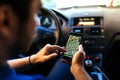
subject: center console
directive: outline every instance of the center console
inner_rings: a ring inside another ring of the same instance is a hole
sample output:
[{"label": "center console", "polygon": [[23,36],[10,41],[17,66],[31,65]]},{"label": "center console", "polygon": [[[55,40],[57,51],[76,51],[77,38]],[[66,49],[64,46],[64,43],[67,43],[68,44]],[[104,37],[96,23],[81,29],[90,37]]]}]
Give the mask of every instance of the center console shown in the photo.
[{"label": "center console", "polygon": [[85,64],[85,66],[89,73],[90,72],[95,72],[96,70],[95,71],[94,66],[96,66],[100,68],[102,67],[102,53],[104,49],[104,44],[103,46],[105,36],[104,35],[104,20],[103,22],[104,18],[101,16],[94,17],[92,16],[90,17],[76,17],[72,18],[71,27],[72,25],[72,32],[79,33],[81,34],[83,38],[82,37],[82,42],[81,42],[83,46],[86,53]]},{"label": "center console", "polygon": [[82,39],[81,43],[83,46],[86,53],[85,63],[85,67],[88,72],[89,72],[92,78],[93,75],[93,78],[100,78],[98,79],[92,79],[95,80],[101,80],[103,79],[102,75],[104,75],[96,68],[94,67],[98,67],[100,70],[102,67],[102,55],[103,55],[102,53],[104,49],[104,37],[105,39],[104,32],[104,20],[103,22],[104,18],[101,16],[96,16],[98,17],[94,16],[96,17],[90,16],[92,17],[76,17],[72,18],[71,27],[72,25],[72,32],[79,33],[81,34],[83,38]]}]

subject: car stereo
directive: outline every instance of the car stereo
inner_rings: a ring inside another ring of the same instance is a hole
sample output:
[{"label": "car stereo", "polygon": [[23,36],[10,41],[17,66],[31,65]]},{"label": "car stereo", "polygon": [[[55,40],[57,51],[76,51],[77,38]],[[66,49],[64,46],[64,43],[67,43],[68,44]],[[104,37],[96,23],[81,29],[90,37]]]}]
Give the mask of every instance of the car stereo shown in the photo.
[{"label": "car stereo", "polygon": [[102,66],[102,53],[104,50],[104,38],[105,40],[104,31],[104,24],[103,17],[99,16],[95,17],[91,16],[92,17],[76,17],[72,19],[72,25],[71,23],[72,27],[72,32],[78,33],[82,35],[82,39],[81,43],[83,46],[86,53],[86,57],[87,57],[85,61],[86,66],[89,66],[96,65],[100,67]]},{"label": "car stereo", "polygon": [[104,27],[103,21],[104,23],[103,18],[104,17],[99,16],[97,17],[77,17],[73,18],[72,22],[73,32],[78,33],[79,33],[83,36],[83,40],[82,43],[84,47],[86,50],[87,51],[92,53],[101,52],[103,50],[104,46],[103,44],[104,40],[104,30],[103,25]]},{"label": "car stereo", "polygon": [[76,17],[78,18],[73,18],[73,26],[79,27],[82,26],[97,26],[101,25],[102,22],[100,21],[102,21],[101,18],[102,17]]}]

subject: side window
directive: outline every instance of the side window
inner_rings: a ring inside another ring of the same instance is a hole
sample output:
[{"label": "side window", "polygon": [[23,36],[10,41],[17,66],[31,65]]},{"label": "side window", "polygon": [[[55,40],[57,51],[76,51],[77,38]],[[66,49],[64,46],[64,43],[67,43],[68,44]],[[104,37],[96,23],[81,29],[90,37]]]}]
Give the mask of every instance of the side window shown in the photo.
[{"label": "side window", "polygon": [[55,0],[41,0],[44,7],[47,7],[52,8],[56,7],[56,3]]}]

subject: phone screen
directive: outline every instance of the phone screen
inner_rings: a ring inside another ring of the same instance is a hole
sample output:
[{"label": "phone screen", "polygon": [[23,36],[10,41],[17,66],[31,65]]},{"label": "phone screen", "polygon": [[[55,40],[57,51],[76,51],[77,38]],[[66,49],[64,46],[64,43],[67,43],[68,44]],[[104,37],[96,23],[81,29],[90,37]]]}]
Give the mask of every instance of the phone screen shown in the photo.
[{"label": "phone screen", "polygon": [[76,35],[70,34],[66,45],[67,52],[64,54],[63,58],[69,60],[67,61],[71,61],[71,60],[73,56],[78,50],[78,46],[80,45],[81,37],[80,35]]}]

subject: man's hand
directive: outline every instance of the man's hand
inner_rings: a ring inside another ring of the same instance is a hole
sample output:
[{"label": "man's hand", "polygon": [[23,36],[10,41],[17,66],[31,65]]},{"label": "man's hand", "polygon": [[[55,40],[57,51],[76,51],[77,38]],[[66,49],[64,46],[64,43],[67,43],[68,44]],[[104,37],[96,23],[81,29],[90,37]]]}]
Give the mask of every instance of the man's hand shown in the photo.
[{"label": "man's hand", "polygon": [[36,54],[31,56],[31,63],[36,63],[40,62],[41,63],[54,59],[58,56],[59,53],[63,53],[67,51],[63,48],[61,47],[60,46],[47,44],[44,48],[43,48]]},{"label": "man's hand", "polygon": [[81,44],[79,47],[79,49],[74,55],[72,59],[71,71],[73,74],[76,73],[76,69],[79,68],[83,68],[84,70],[84,63],[85,53]]},{"label": "man's hand", "polygon": [[70,67],[71,72],[74,76],[76,80],[92,80],[92,79],[84,68],[84,65],[85,53],[83,49],[82,45],[80,45],[79,48],[78,52],[75,53],[72,59],[71,69]]},{"label": "man's hand", "polygon": [[72,66],[77,65],[83,67],[84,67],[84,65],[85,53],[83,49],[83,46],[81,45],[80,44],[79,49],[74,55],[72,59]]}]

